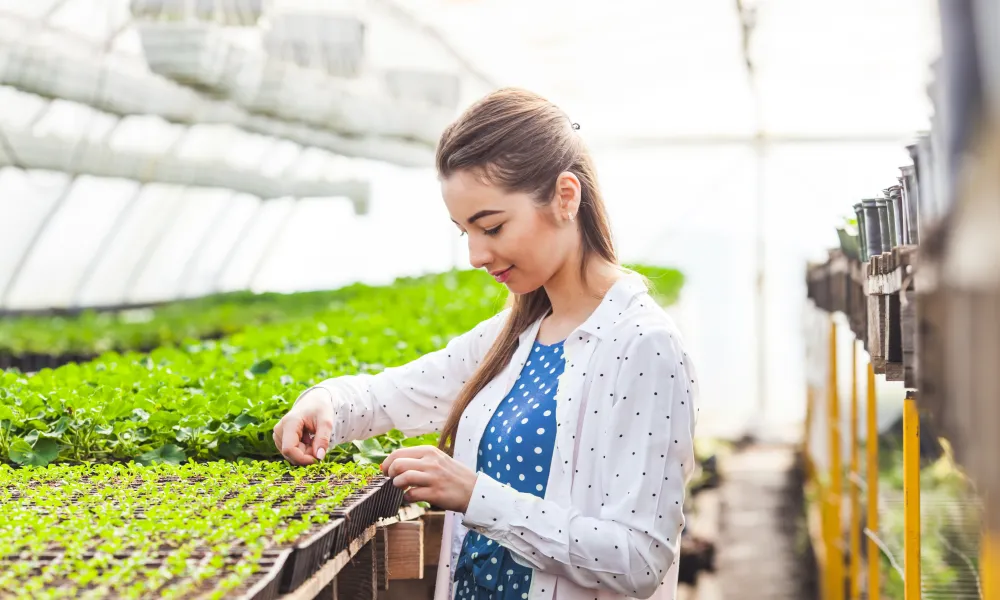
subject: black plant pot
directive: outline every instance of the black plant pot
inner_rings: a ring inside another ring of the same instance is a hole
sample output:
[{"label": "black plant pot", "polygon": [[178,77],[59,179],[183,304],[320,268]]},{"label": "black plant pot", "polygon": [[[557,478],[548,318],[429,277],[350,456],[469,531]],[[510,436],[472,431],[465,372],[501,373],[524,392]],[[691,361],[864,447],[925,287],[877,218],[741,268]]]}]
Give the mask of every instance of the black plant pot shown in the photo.
[{"label": "black plant pot", "polygon": [[882,235],[878,205],[877,200],[873,199],[866,199],[862,201],[865,224],[866,250],[868,261],[872,257],[882,254]]}]

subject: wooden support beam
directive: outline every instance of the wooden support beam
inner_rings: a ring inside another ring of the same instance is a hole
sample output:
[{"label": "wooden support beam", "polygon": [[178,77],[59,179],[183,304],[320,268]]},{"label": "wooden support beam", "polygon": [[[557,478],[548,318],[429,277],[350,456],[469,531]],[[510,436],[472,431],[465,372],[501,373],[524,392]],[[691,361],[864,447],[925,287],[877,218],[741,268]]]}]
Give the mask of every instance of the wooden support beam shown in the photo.
[{"label": "wooden support beam", "polygon": [[917,377],[916,373],[917,363],[916,345],[917,329],[916,292],[912,290],[905,290],[900,293],[900,316],[903,375],[904,387],[911,389],[917,388]]},{"label": "wooden support beam", "polygon": [[424,545],[424,562],[425,566],[438,566],[443,533],[445,512],[441,511],[433,511],[425,514],[423,518],[425,529],[424,536],[425,540]]},{"label": "wooden support beam", "polygon": [[354,600],[376,600],[378,589],[376,578],[376,544],[374,539],[370,539],[349,562],[337,576],[336,581],[338,598]]},{"label": "wooden support beam", "polygon": [[388,561],[388,575],[390,580],[401,579],[422,579],[424,574],[424,521],[419,519],[414,521],[401,522],[387,527],[389,552]]},{"label": "wooden support beam", "polygon": [[871,356],[873,365],[876,373],[881,374],[885,372],[884,338],[885,336],[884,325],[884,321],[881,317],[884,313],[885,296],[875,295],[870,295],[867,297],[868,307],[868,350]]},{"label": "wooden support beam", "polygon": [[376,571],[377,586],[379,590],[386,590],[389,586],[389,577],[388,560],[389,556],[388,527],[379,527],[375,536]]},{"label": "wooden support beam", "polygon": [[433,600],[436,580],[437,567],[426,567],[424,577],[420,579],[407,579],[393,580],[389,589],[379,592],[379,600]]}]

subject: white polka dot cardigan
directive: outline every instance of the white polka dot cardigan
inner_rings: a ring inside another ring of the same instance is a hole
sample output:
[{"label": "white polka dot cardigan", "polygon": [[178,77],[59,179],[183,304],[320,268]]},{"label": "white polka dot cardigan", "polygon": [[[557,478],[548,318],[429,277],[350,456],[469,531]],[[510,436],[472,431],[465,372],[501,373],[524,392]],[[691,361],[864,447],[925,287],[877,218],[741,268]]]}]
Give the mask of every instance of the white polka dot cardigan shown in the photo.
[{"label": "white polka dot cardigan", "polygon": [[[506,547],[517,562],[534,569],[526,600],[621,600],[635,598],[671,600],[675,597],[685,489],[694,467],[693,439],[697,415],[697,377],[674,323],[649,295],[640,277],[630,273],[617,281],[591,316],[564,340],[565,369],[558,381],[555,442],[544,497],[520,492],[481,472],[466,514],[447,511],[434,600],[452,600],[454,592],[452,579],[464,536],[470,529]],[[442,349],[376,375],[339,376],[314,386],[330,390],[336,413],[332,444],[371,437],[396,428],[411,436],[441,430],[460,387],[472,376],[508,315],[507,309],[451,341]],[[517,379],[537,337],[540,320],[520,335],[520,345],[508,367],[473,400],[461,419],[455,443],[455,458],[475,470],[483,431]]]}]

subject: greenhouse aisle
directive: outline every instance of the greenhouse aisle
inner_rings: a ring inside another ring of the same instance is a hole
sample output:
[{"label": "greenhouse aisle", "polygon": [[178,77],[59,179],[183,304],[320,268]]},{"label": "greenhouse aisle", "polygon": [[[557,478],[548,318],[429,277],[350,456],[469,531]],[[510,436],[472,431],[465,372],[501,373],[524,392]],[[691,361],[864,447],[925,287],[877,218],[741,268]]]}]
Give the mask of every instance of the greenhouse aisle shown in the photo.
[{"label": "greenhouse aisle", "polygon": [[715,572],[700,575],[696,589],[686,595],[687,600],[721,600],[733,598],[744,600],[810,600],[817,597],[815,591],[815,565],[811,552],[804,551],[805,538],[802,499],[802,474],[796,462],[794,446],[751,444],[737,450],[720,462],[722,484],[718,491],[718,530],[716,548]]}]

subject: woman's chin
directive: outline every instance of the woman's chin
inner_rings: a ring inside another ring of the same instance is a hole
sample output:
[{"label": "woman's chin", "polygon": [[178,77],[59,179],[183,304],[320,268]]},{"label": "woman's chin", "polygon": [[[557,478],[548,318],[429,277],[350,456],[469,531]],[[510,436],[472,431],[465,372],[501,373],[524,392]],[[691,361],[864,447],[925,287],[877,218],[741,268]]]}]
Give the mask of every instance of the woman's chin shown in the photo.
[{"label": "woman's chin", "polygon": [[542,287],[538,285],[527,285],[519,279],[510,278],[512,279],[503,284],[512,293],[518,295],[522,295],[530,293]]}]

